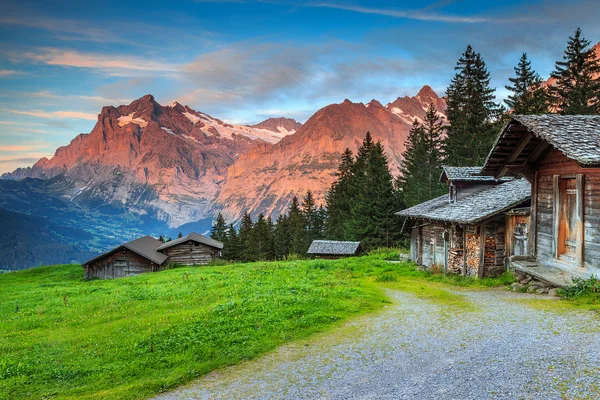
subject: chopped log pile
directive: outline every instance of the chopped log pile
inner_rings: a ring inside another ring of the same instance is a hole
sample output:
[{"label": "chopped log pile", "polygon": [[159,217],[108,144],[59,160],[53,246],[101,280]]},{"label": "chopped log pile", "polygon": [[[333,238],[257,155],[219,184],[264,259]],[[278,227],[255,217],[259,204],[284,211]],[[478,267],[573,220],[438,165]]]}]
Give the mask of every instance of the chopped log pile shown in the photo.
[{"label": "chopped log pile", "polygon": [[480,244],[479,235],[467,234],[466,239],[466,247],[467,255],[466,259],[467,267],[466,276],[478,276],[478,271],[480,255]]}]

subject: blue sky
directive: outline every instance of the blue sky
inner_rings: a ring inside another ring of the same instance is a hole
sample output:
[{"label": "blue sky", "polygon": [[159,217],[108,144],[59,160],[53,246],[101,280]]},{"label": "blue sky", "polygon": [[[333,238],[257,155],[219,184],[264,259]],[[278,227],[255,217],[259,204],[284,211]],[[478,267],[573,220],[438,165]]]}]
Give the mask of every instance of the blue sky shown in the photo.
[{"label": "blue sky", "polygon": [[230,122],[254,123],[272,116],[288,116],[303,121],[321,107],[346,99],[367,102],[374,98],[385,104],[399,96],[413,95],[426,83],[441,95],[454,73],[454,64],[469,43],[487,62],[499,100],[507,94],[503,88],[522,52],[528,53],[537,72],[547,77],[564,50],[568,37],[580,25],[586,38],[595,43],[600,41],[600,6],[596,0],[565,1],[377,1],[355,0],[295,1],[278,0],[254,1],[232,0],[163,2],[148,0],[144,1],[4,1],[0,23],[0,172],[32,164],[40,157],[52,155],[56,147],[67,144],[76,134],[90,132],[102,106],[125,104],[150,92],[163,105],[175,100]]}]

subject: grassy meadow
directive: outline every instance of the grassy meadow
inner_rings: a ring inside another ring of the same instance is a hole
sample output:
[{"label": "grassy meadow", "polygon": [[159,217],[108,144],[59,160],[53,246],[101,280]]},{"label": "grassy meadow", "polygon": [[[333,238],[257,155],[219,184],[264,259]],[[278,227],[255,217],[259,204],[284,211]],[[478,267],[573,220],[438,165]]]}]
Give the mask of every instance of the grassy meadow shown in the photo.
[{"label": "grassy meadow", "polygon": [[388,302],[383,288],[391,288],[411,292],[422,298],[443,303],[458,310],[468,311],[472,306],[459,294],[448,291],[449,286],[489,287],[510,284],[514,278],[508,274],[496,279],[474,280],[451,276],[428,274],[407,263],[389,263],[384,260],[398,257],[396,251],[380,250],[363,257],[337,260],[306,260],[279,262],[263,262],[194,268],[179,268],[122,279],[84,281],[82,268],[77,265],[50,266],[0,275],[0,399],[139,399],[148,397],[185,383],[218,368],[253,358],[282,344],[325,330],[353,316],[377,310]]}]

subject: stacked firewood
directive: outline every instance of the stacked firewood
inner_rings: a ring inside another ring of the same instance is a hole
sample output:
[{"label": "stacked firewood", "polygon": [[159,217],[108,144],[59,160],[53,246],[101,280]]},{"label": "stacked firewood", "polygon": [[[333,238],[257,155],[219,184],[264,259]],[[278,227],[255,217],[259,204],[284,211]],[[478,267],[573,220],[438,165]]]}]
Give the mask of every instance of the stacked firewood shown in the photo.
[{"label": "stacked firewood", "polygon": [[487,236],[485,240],[485,264],[488,265],[494,265],[495,261],[496,242],[495,237],[491,237]]},{"label": "stacked firewood", "polygon": [[479,237],[475,235],[467,235],[466,239],[466,243],[467,259],[466,257],[467,265],[467,276],[476,276],[478,271],[479,261],[479,248],[480,250],[479,241]]},{"label": "stacked firewood", "polygon": [[462,273],[463,261],[463,249],[450,249],[448,252],[448,272],[453,273],[458,273],[456,274]]}]

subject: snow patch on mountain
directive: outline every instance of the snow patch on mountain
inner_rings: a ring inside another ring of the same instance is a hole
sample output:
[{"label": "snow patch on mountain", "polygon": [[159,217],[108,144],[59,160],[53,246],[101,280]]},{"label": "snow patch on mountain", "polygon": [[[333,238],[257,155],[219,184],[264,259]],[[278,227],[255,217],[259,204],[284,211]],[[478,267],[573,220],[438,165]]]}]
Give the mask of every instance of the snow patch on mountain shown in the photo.
[{"label": "snow patch on mountain", "polygon": [[138,125],[144,128],[148,125],[148,122],[143,119],[142,117],[134,118],[134,114],[133,112],[128,115],[118,117],[118,125],[122,127],[130,123],[133,123]]}]

